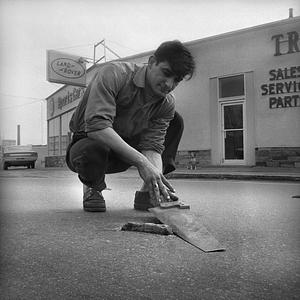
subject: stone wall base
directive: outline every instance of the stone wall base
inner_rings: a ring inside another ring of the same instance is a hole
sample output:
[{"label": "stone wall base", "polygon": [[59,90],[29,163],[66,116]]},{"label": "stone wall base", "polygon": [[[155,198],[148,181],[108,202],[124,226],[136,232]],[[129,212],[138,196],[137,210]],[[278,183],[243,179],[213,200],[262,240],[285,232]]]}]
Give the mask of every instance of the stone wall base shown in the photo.
[{"label": "stone wall base", "polygon": [[[194,168],[198,166],[207,166],[211,164],[211,151],[209,150],[196,150],[194,151],[178,151],[175,163],[177,167],[182,168]],[[51,156],[45,157],[45,167],[66,167],[65,157],[64,155],[62,156]]]},{"label": "stone wall base", "polygon": [[197,169],[198,167],[202,167],[211,165],[211,150],[193,150],[189,151],[178,151],[177,154],[175,162],[176,166],[176,167],[180,168]]},{"label": "stone wall base", "polygon": [[[289,167],[291,168],[296,167],[300,168],[300,147],[261,147],[255,149],[256,166],[275,167]],[[211,166],[211,149],[207,150],[201,150],[179,151],[177,153],[176,159],[175,163],[177,168],[196,169],[199,167]],[[66,167],[65,156],[51,156],[45,157],[45,167]]]},{"label": "stone wall base", "polygon": [[256,162],[256,166],[277,167],[289,167],[291,168],[296,167],[300,167],[300,147],[262,147],[260,148],[256,148],[255,151]]},{"label": "stone wall base", "polygon": [[51,156],[45,157],[45,167],[66,167],[65,155],[61,156]]}]

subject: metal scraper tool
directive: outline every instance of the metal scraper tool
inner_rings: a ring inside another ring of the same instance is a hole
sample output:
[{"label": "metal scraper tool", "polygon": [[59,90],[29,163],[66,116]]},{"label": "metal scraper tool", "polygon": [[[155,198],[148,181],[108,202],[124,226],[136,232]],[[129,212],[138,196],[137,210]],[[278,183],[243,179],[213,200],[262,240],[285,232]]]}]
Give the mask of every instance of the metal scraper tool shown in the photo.
[{"label": "metal scraper tool", "polygon": [[180,209],[190,209],[190,206],[189,205],[182,202],[183,201],[176,200],[176,201],[160,202],[160,203],[159,207],[163,209],[171,208],[174,207],[178,207]]},{"label": "metal scraper tool", "polygon": [[225,249],[219,242],[207,229],[201,221],[199,216],[195,215],[188,209],[181,209],[179,203],[177,207],[166,207],[170,202],[164,202],[160,206],[148,209],[152,214],[164,224],[169,225],[172,229],[173,233],[189,243],[205,252],[225,251]]}]

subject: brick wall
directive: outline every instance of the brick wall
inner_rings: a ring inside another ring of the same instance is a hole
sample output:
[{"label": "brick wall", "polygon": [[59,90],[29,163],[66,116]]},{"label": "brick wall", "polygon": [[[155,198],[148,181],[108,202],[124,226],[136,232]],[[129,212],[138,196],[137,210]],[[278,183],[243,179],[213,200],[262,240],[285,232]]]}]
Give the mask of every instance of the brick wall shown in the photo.
[{"label": "brick wall", "polygon": [[[176,160],[175,162],[177,167],[186,168],[188,168],[192,166],[207,166],[211,164],[211,151],[209,150],[196,150],[194,151],[178,151],[177,153]],[[47,156],[49,157],[45,157],[45,167],[66,167],[65,156]]]},{"label": "brick wall", "polygon": [[190,151],[178,151],[177,154],[175,162],[176,166],[180,168],[190,168],[194,166],[198,167],[211,165],[211,150],[192,150]]},{"label": "brick wall", "polygon": [[255,152],[256,160],[256,165],[258,166],[277,167],[300,167],[300,147],[264,147],[262,148],[256,148]]},{"label": "brick wall", "polygon": [[[256,148],[255,152],[256,160],[256,166],[277,167],[300,167],[300,147],[265,147],[261,148]],[[192,150],[190,151],[178,151],[177,154],[175,163],[178,168],[187,168],[207,166],[211,166],[211,150]],[[50,157],[45,157],[45,167],[66,167],[65,156],[52,156]]]}]

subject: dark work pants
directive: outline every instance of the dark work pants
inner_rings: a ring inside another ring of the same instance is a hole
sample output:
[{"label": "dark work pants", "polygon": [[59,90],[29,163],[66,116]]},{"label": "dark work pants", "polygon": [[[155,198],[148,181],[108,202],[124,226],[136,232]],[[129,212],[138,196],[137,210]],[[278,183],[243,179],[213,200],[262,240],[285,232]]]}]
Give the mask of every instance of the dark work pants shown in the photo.
[{"label": "dark work pants", "polygon": [[[117,154],[112,151],[109,147],[98,141],[89,138],[85,136],[79,138],[75,135],[67,150],[66,157],[66,162],[68,166],[72,171],[77,173],[81,182],[100,191],[106,188],[105,179],[105,174],[118,173],[127,170],[131,165],[118,158]],[[164,145],[165,149],[162,155],[163,169],[163,173],[166,174],[175,170],[175,159],[178,147],[183,131],[184,126],[182,117],[175,111],[174,119],[170,123],[166,133]],[[135,145],[129,141],[128,143],[135,149]]]}]

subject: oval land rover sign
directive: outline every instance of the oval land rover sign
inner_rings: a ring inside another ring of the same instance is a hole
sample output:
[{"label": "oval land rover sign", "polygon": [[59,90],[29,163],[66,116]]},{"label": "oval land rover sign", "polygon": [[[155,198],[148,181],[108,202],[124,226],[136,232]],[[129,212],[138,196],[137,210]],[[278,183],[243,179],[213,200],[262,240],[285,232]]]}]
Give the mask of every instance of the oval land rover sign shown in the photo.
[{"label": "oval land rover sign", "polygon": [[59,58],[52,61],[51,66],[52,69],[56,74],[66,78],[74,79],[79,78],[85,75],[85,70],[80,63],[72,59],[68,58]]},{"label": "oval land rover sign", "polygon": [[66,53],[61,52],[54,50],[47,50],[47,80],[50,82],[58,83],[76,86],[86,87],[86,61],[82,57]]}]

